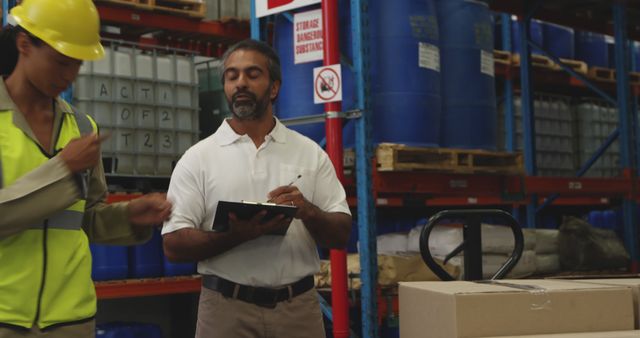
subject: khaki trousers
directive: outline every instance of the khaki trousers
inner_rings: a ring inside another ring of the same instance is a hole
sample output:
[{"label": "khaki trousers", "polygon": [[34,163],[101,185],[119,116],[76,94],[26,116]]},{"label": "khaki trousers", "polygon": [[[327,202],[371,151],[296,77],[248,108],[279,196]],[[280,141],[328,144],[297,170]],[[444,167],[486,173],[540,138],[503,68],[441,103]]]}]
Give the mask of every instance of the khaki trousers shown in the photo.
[{"label": "khaki trousers", "polygon": [[23,330],[5,327],[0,326],[0,338],[95,338],[95,320],[91,320],[83,323],[70,325],[66,325],[42,331],[38,328],[34,327],[30,330]]},{"label": "khaki trousers", "polygon": [[274,309],[263,307],[232,298],[226,298],[218,292],[203,287],[200,296],[196,334],[196,338],[325,338],[323,320],[316,290],[312,289],[289,300],[278,303]]}]

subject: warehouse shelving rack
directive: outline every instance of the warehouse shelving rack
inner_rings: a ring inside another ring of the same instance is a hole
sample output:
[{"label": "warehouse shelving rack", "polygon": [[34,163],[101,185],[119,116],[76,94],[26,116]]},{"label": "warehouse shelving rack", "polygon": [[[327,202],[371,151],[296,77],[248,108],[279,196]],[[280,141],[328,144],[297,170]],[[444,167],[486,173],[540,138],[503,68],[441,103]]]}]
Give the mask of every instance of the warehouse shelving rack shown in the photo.
[{"label": "warehouse shelving rack", "polygon": [[[542,177],[536,176],[533,121],[534,114],[530,95],[535,84],[559,86],[570,91],[584,92],[588,87],[575,76],[537,72],[533,78],[528,59],[530,44],[523,43],[523,62],[519,74],[514,73],[515,68],[496,64],[496,74],[511,82],[519,79],[523,97],[523,117],[526,123],[525,149],[527,176],[504,176],[378,172],[372,169],[372,152],[367,84],[368,50],[366,38],[368,23],[366,12],[368,0],[350,0],[352,12],[354,56],[353,65],[358,91],[358,108],[362,115],[356,119],[356,180],[348,177],[343,181],[349,193],[349,204],[358,208],[362,288],[361,292],[363,337],[377,337],[377,279],[375,207],[399,207],[420,205],[437,207],[450,206],[527,206],[527,226],[535,226],[535,213],[558,193],[552,205],[607,205],[618,199],[623,200],[625,220],[625,243],[632,253],[634,271],[638,270],[638,251],[636,221],[639,182],[636,159],[640,148],[635,144],[633,122],[637,120],[636,107],[627,105],[631,97],[640,95],[640,86],[632,86],[630,93],[627,75],[628,66],[627,37],[640,41],[640,6],[631,2],[615,2],[599,0],[526,1],[493,0],[489,2],[493,10],[518,15],[526,21],[530,20],[534,11],[537,18],[581,29],[602,32],[615,32],[617,47],[616,71],[619,76],[615,85],[600,83],[596,84],[605,94],[617,92],[616,104],[621,103],[619,137],[623,144],[623,161],[624,177],[607,179]],[[226,44],[249,36],[248,28],[235,24],[197,22],[165,15],[97,4],[103,22],[126,27],[125,32],[133,37],[159,30],[167,32],[164,36],[188,45],[190,40],[203,39],[213,44]],[[100,299],[122,297],[165,294],[185,291],[199,292],[199,280],[196,276],[179,279],[144,280],[128,283],[97,283],[96,288]],[[255,8],[252,13],[251,37],[265,36],[268,25],[255,18]],[[16,4],[14,0],[3,0],[4,21],[7,10]],[[131,199],[132,195],[111,195],[110,201]],[[520,39],[525,40],[529,26],[524,23]],[[626,22],[636,23],[628,31],[624,29]],[[513,126],[513,109],[506,121]],[[513,134],[507,137],[513,147]],[[505,86],[506,90],[513,90],[513,86]],[[612,11],[613,22],[607,14]]]},{"label": "warehouse shelving rack", "polygon": [[[596,161],[616,139],[620,139],[623,179],[605,179],[591,182],[595,191],[621,195],[624,221],[624,241],[632,259],[632,271],[638,271],[637,191],[638,185],[638,169],[637,160],[639,148],[637,142],[637,105],[633,104],[633,97],[638,95],[638,86],[630,87],[628,74],[631,62],[631,53],[629,37],[640,38],[640,29],[637,18],[640,18],[640,6],[629,1],[586,1],[566,0],[552,2],[537,0],[510,1],[502,0],[490,1],[493,10],[519,15],[520,36],[516,37],[521,43],[520,87],[521,91],[526,181],[530,182],[552,194],[540,204],[536,194],[532,193],[526,207],[526,227],[535,227],[537,213],[554,202],[559,196],[575,191],[584,194],[586,181],[581,178]],[[537,177],[534,116],[534,110],[532,98],[534,83],[530,60],[532,47],[536,49],[556,63],[571,76],[559,79],[567,82],[572,87],[587,87],[603,98],[618,107],[620,125],[575,175],[579,178],[570,180],[564,190],[560,184],[566,179]],[[615,59],[616,71],[615,98],[611,97],[612,86],[603,90],[601,84],[594,84],[584,76],[563,65],[560,60],[530,39],[530,22],[533,16],[543,20],[576,28],[605,33],[612,33],[615,37]],[[506,108],[505,128],[507,132],[507,146],[510,151],[514,148],[514,129],[513,92],[511,79],[507,76],[504,92]],[[503,24],[503,47],[510,50],[509,25]],[[510,22],[509,17],[505,15],[502,22]],[[568,187],[570,191],[563,191]]]},{"label": "warehouse shelving rack", "polygon": [[[354,50],[354,69],[356,74],[358,105],[361,115],[356,121],[356,180],[348,178],[343,181],[348,192],[350,205],[358,210],[362,289],[361,302],[363,337],[378,337],[375,296],[377,281],[375,207],[429,206],[433,207],[510,206],[517,212],[521,206],[526,206],[527,227],[535,227],[537,212],[551,204],[563,206],[589,206],[608,205],[617,200],[623,200],[625,220],[625,241],[633,258],[632,270],[637,271],[638,255],[635,219],[638,184],[635,159],[636,148],[632,137],[635,133],[631,128],[636,114],[627,104],[630,94],[626,63],[626,16],[640,18],[640,11],[624,11],[625,3],[613,3],[614,22],[612,26],[615,33],[620,56],[616,61],[618,74],[622,74],[615,86],[601,83],[593,85],[574,71],[571,75],[545,74],[535,82],[556,86],[568,91],[583,92],[587,89],[594,89],[602,94],[617,92],[617,100],[610,100],[625,108],[619,110],[621,115],[621,140],[625,144],[623,166],[625,176],[621,178],[584,178],[580,177],[606,148],[602,148],[575,178],[553,177],[540,177],[536,175],[533,104],[531,99],[533,83],[530,62],[530,43],[522,43],[523,53],[519,76],[513,73],[514,67],[496,64],[496,73],[505,78],[505,96],[509,102],[506,120],[509,126],[514,125],[512,80],[520,79],[524,105],[525,153],[526,176],[463,175],[407,172],[400,173],[372,171],[372,152],[366,71],[369,50],[364,38],[367,34],[366,0],[353,0],[351,4]],[[593,13],[607,13],[601,9],[611,6],[609,1],[593,0],[589,1],[567,0],[553,2],[493,0],[488,2],[494,11],[520,15],[528,23],[535,9],[543,20],[588,30],[606,31],[611,29],[606,18],[600,17],[593,21]],[[266,36],[266,25],[255,17],[255,8],[252,14],[252,37]],[[514,138],[513,127],[508,127],[508,150],[514,151]],[[524,24],[519,40],[528,41],[528,24]],[[635,26],[628,36],[640,37],[640,29]],[[640,88],[634,85],[632,94],[639,95]],[[577,11],[576,8],[587,8],[593,11]],[[610,136],[609,144],[618,136]]]}]

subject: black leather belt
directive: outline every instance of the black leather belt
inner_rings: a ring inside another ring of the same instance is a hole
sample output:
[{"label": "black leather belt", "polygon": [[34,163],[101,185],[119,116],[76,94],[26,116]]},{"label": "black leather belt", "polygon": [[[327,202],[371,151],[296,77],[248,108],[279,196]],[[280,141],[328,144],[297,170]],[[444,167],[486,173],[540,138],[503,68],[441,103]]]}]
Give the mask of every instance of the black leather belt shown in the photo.
[{"label": "black leather belt", "polygon": [[293,298],[313,288],[314,286],[314,276],[309,276],[305,277],[294,283],[278,288],[253,287],[240,284],[230,281],[214,275],[203,275],[202,280],[203,286],[211,290],[219,292],[225,297],[229,298],[233,298],[264,307],[273,308],[280,302]]}]

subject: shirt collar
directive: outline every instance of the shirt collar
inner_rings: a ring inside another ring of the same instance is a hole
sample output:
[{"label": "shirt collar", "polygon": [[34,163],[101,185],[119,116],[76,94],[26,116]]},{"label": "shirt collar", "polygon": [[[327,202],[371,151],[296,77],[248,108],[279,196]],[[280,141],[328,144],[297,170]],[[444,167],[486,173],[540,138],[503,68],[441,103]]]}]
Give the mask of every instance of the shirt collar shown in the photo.
[{"label": "shirt collar", "polygon": [[4,78],[0,77],[0,110],[10,110],[17,111],[16,107],[9,95],[5,85]]},{"label": "shirt collar", "polygon": [[[231,127],[228,122],[229,119],[225,119],[219,128],[217,134],[220,145],[229,145],[235,142],[244,136],[236,133]],[[286,143],[286,127],[274,116],[275,121],[275,125],[271,132],[265,138],[271,138],[274,142],[279,143]]]},{"label": "shirt collar", "polygon": [[275,121],[275,125],[272,131],[268,134],[275,142],[280,143],[286,143],[286,126],[285,126],[280,122],[278,118],[274,116]]}]

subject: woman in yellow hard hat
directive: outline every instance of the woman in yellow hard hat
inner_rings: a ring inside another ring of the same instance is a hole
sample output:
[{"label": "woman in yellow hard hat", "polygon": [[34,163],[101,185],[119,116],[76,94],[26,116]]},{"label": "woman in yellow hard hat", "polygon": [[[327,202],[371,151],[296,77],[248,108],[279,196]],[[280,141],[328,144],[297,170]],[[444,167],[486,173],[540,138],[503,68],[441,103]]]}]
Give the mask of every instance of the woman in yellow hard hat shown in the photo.
[{"label": "woman in yellow hard hat", "polygon": [[150,194],[127,203],[105,205],[104,200],[107,191],[100,156],[100,143],[104,138],[99,136],[96,124],[86,113],[77,111],[57,96],[74,81],[84,60],[97,60],[105,54],[99,38],[99,17],[92,0],[25,0],[11,11],[12,25],[0,30],[0,181],[0,338],[15,337],[47,337],[52,338],[95,337],[96,291],[91,280],[91,257],[88,245],[89,239],[99,243],[128,245],[141,242],[151,238],[152,227],[169,217],[172,207],[162,194]]}]

